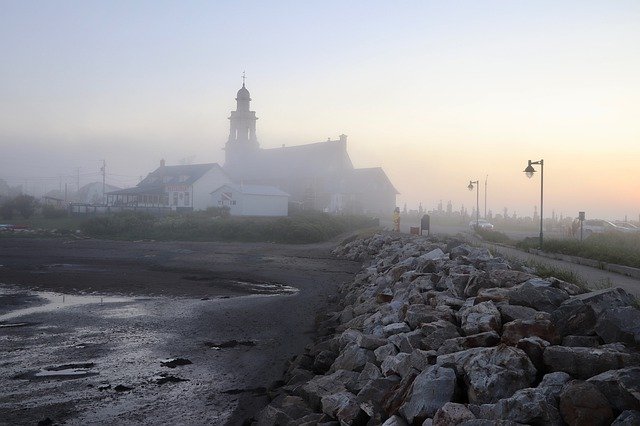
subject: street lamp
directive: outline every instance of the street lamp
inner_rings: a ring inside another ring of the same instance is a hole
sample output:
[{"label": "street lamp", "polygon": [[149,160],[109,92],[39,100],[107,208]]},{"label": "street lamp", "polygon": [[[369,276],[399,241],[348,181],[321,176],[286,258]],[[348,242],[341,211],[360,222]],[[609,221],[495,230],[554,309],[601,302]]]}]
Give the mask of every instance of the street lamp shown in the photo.
[{"label": "street lamp", "polygon": [[476,230],[478,230],[479,224],[479,180],[475,180],[477,181],[470,181],[468,186],[467,188],[471,191],[473,191],[474,187],[474,183],[476,190],[477,194],[476,213]]},{"label": "street lamp", "polygon": [[542,249],[543,241],[543,170],[544,162],[542,158],[541,160],[533,162],[530,160],[528,160],[528,165],[524,171],[524,172],[528,178],[532,178],[536,170],[531,165],[541,165],[541,190],[540,213],[540,226],[539,243],[540,249]]}]

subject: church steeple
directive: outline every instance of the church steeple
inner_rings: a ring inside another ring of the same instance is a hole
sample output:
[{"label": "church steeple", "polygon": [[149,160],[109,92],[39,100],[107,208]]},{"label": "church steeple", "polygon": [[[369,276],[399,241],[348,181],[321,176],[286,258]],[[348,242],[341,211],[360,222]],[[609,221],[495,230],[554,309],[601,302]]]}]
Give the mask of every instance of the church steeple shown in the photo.
[{"label": "church steeple", "polygon": [[259,149],[256,133],[256,123],[257,119],[255,111],[250,111],[250,105],[251,99],[250,94],[246,87],[245,82],[246,77],[243,72],[243,82],[242,87],[238,90],[236,98],[236,110],[231,112],[230,119],[230,131],[228,140],[225,147],[226,153],[226,159],[225,164],[229,165],[234,163],[238,163]]}]

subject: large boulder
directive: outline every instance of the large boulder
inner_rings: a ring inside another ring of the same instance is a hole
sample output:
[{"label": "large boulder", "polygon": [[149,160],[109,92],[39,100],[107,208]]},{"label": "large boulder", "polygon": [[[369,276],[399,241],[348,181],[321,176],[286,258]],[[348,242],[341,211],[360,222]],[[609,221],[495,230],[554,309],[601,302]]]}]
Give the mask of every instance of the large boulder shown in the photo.
[{"label": "large boulder", "polygon": [[501,339],[499,334],[494,331],[490,331],[477,334],[449,339],[443,342],[437,352],[438,355],[462,351],[470,348],[481,347],[489,347],[497,345]]},{"label": "large boulder", "polygon": [[631,426],[640,424],[640,411],[626,410],[621,413],[615,420],[610,426]]},{"label": "large boulder", "polygon": [[562,303],[570,297],[565,291],[552,287],[548,281],[537,279],[531,279],[523,284],[512,288],[509,293],[509,303],[515,305],[527,306],[537,310],[551,313]]},{"label": "large boulder", "polygon": [[433,426],[446,426],[459,424],[467,420],[471,420],[476,418],[474,414],[463,404],[450,402],[447,402],[437,411],[433,418]]},{"label": "large boulder", "polygon": [[457,327],[450,322],[442,320],[423,325],[421,328],[422,337],[421,342],[422,349],[431,350],[435,350],[437,351],[444,341],[456,337],[460,337]]},{"label": "large boulder", "polygon": [[635,367],[616,370],[607,371],[590,378],[588,382],[594,384],[607,399],[612,406],[619,412],[626,410],[635,410],[640,411],[640,367]]},{"label": "large boulder", "polygon": [[434,365],[420,373],[415,379],[407,397],[399,410],[400,414],[411,424],[420,423],[429,417],[433,417],[438,409],[454,398],[457,389],[456,374],[452,369]]},{"label": "large boulder", "polygon": [[576,347],[550,346],[545,349],[543,356],[544,364],[548,371],[563,371],[578,379],[586,379],[609,370],[615,370],[640,365],[640,355],[626,352],[621,352],[612,348],[590,348]]},{"label": "large boulder", "polygon": [[488,404],[478,405],[470,404],[469,407],[476,417],[484,419],[489,419],[493,420],[497,419],[513,421],[519,424],[563,425],[563,423],[554,398],[546,394],[543,389],[533,388],[526,388],[518,391],[510,397],[502,399],[492,404]]},{"label": "large boulder", "polygon": [[532,308],[524,306],[506,304],[502,303],[497,305],[497,309],[498,309],[502,317],[502,322],[507,323],[518,319],[525,320],[531,320],[535,319],[540,312]]},{"label": "large boulder", "polygon": [[470,335],[485,332],[492,331],[499,332],[502,325],[500,313],[492,301],[486,301],[467,308],[461,309],[460,313],[461,327],[464,331],[466,335]]},{"label": "large boulder", "polygon": [[327,395],[321,398],[322,410],[323,412],[333,418],[336,418],[342,424],[350,425],[353,424],[364,424],[368,421],[369,417],[360,407],[360,406],[355,395],[349,392],[340,392],[331,395]]},{"label": "large boulder", "polygon": [[531,320],[516,320],[503,325],[502,340],[505,344],[515,346],[517,342],[524,338],[536,336],[554,345],[560,343],[561,339],[555,328],[554,324],[550,320],[540,319],[535,319]]},{"label": "large boulder", "polygon": [[527,356],[522,350],[501,344],[497,347],[487,348],[476,348],[456,353],[438,356],[437,364],[445,366],[452,366],[463,379],[466,385],[467,395],[469,402],[474,404],[493,403],[499,400],[513,395],[517,390],[529,387],[535,380],[537,371]]},{"label": "large boulder", "polygon": [[353,344],[344,348],[342,352],[336,358],[329,371],[334,372],[340,370],[347,370],[360,372],[368,362],[374,362],[375,358],[373,351],[359,347],[357,344]]},{"label": "large boulder", "polygon": [[281,395],[277,397],[268,405],[255,415],[255,419],[258,424],[265,426],[272,426],[283,425],[293,423],[299,423],[295,421],[313,413],[311,409],[302,398],[295,396]]},{"label": "large boulder", "polygon": [[338,370],[331,375],[317,376],[302,386],[296,388],[296,393],[305,400],[315,409],[321,409],[321,398],[325,396],[349,390],[350,391],[355,389],[359,374],[354,372],[343,370]]},{"label": "large boulder", "polygon": [[563,388],[559,398],[559,404],[560,412],[564,421],[571,426],[594,425],[609,425],[614,419],[614,413],[606,398],[593,383],[575,380],[566,384]]},{"label": "large boulder", "polygon": [[622,342],[630,346],[640,347],[640,310],[631,306],[610,309],[602,313],[598,319],[595,327],[595,331],[602,339],[605,343]]},{"label": "large boulder", "polygon": [[381,403],[385,397],[391,393],[394,388],[400,383],[400,378],[394,375],[388,377],[371,380],[363,386],[357,395],[357,399],[361,407],[373,421],[378,420],[377,423],[380,423],[380,420],[384,415]]}]

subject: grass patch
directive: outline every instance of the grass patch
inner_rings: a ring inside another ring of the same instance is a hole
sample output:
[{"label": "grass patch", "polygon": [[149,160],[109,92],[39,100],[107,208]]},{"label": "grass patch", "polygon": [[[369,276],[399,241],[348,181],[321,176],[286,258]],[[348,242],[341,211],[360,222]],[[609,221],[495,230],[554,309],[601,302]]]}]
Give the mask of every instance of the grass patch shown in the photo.
[{"label": "grass patch", "polygon": [[172,215],[162,218],[156,218],[146,213],[134,212],[123,212],[110,215],[93,217],[82,223],[81,228],[84,233],[93,237],[130,240],[135,239],[198,241],[229,241],[295,243],[310,243],[328,240],[342,233],[376,225],[370,217],[350,215],[336,216],[318,212],[310,212],[298,213],[288,217],[269,218],[255,217],[246,218],[213,216],[202,212],[180,215]]},{"label": "grass patch", "polygon": [[536,262],[528,262],[527,265],[535,270],[537,275],[543,278],[547,278],[554,277],[563,281],[575,284],[583,288],[588,288],[587,283],[583,278],[574,272],[569,270],[555,267]]},{"label": "grass patch", "polygon": [[513,241],[505,234],[501,232],[493,230],[484,229],[480,228],[474,232],[484,240],[488,242],[496,243],[509,244],[513,244]]},{"label": "grass patch", "polygon": [[[575,240],[567,240],[549,239],[544,241],[542,250],[548,252],[565,254],[597,260],[603,262],[616,264],[640,268],[640,234],[629,234],[605,233],[603,234],[595,234],[591,236],[583,241]],[[517,247],[523,249],[538,248],[538,238],[528,238],[517,243]]]}]

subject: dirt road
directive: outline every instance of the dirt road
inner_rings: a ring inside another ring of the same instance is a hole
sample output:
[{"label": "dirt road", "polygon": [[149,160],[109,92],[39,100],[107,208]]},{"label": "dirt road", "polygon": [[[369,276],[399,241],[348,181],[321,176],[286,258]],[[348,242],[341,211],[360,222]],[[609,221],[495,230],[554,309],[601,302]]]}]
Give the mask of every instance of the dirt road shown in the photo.
[{"label": "dirt road", "polygon": [[[313,339],[315,315],[327,309],[327,301],[341,282],[349,280],[360,267],[358,263],[331,258],[329,251],[336,243],[296,246],[271,244],[122,242],[92,240],[30,239],[0,238],[0,384],[3,390],[0,397],[1,424],[34,424],[47,418],[68,424],[239,424],[266,401],[265,389],[281,377],[286,361]],[[183,359],[166,364],[170,358]]]}]

